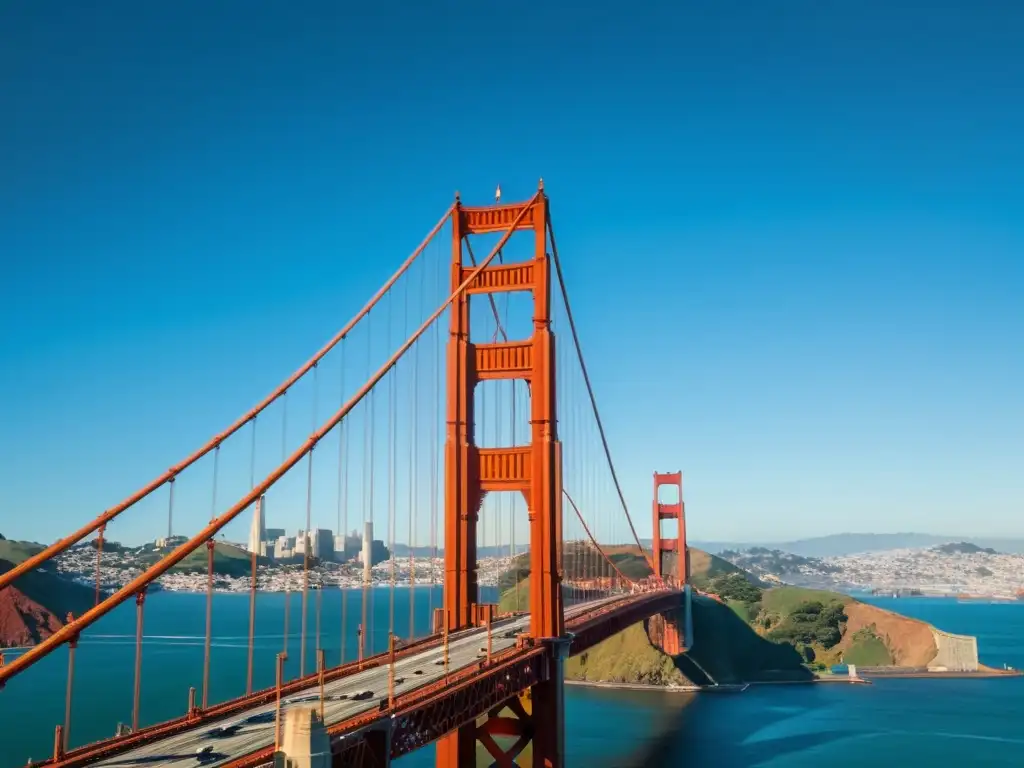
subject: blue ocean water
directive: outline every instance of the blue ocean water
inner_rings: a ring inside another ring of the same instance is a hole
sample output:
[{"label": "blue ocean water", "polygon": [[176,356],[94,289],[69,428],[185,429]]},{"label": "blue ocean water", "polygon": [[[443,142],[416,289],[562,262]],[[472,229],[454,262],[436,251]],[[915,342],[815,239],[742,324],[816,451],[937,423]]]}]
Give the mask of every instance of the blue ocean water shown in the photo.
[{"label": "blue ocean water", "polygon": [[[753,686],[741,694],[680,694],[615,691],[572,686],[567,689],[566,746],[569,766],[642,766],[713,765],[723,768],[758,766],[859,766],[868,757],[878,766],[904,766],[924,759],[959,766],[1024,766],[1024,678],[987,680],[882,680],[871,686],[831,685]],[[142,720],[150,722],[182,713],[189,685],[201,686],[205,599],[202,595],[156,593],[147,600]],[[134,606],[124,606],[81,642],[78,654],[72,741],[77,744],[111,734],[117,722],[130,720],[133,676]],[[21,766],[29,756],[44,758],[52,747],[53,726],[62,720],[67,654],[63,650],[15,680],[0,695],[0,768]],[[933,623],[948,631],[977,635],[983,662],[1024,668],[1024,603],[964,603],[933,599],[876,599],[874,603]],[[246,662],[248,601],[246,595],[217,595],[215,608],[212,701],[243,692]],[[256,685],[272,684],[274,655],[283,645],[284,595],[261,595],[257,620]],[[332,665],[340,658],[341,592],[326,589],[322,594],[322,644]],[[427,631],[431,607],[440,604],[440,592],[416,591],[415,620],[419,631]],[[290,672],[297,673],[300,596],[293,594],[290,609]],[[387,625],[392,608],[388,589],[375,589],[370,606],[378,627]],[[409,590],[395,590],[394,618],[401,633],[409,622]],[[408,768],[432,765],[433,753],[429,748],[399,761]],[[361,614],[361,593],[354,591],[347,597],[349,617]],[[354,656],[357,640],[352,632],[346,638],[346,658]],[[373,646],[382,650],[388,641],[383,631],[375,633]],[[313,635],[315,596],[311,592],[309,634]]]},{"label": "blue ocean water", "polygon": [[[961,680],[880,680],[870,687],[833,684],[752,686],[741,694],[699,694],[691,697],[669,694],[640,694],[624,696],[617,692],[575,689],[567,709],[569,765],[618,766],[713,765],[717,768],[843,766],[862,766],[866,758],[876,765],[1024,766],[1024,678]],[[1024,668],[1024,603],[984,603],[922,598],[870,600],[877,605],[927,621],[947,631],[977,635],[983,663]],[[646,710],[673,711],[668,719],[629,718],[629,714]],[[629,731],[617,737],[606,724],[627,722]],[[594,724],[603,724],[603,738],[595,729]]]}]

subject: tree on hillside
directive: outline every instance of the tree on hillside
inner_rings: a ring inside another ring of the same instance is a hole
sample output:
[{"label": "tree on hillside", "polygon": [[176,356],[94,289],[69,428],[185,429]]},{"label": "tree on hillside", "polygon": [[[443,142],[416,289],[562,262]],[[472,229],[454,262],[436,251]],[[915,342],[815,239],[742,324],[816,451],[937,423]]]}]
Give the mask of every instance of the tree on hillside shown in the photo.
[{"label": "tree on hillside", "polygon": [[771,639],[790,643],[796,646],[801,644],[808,645],[816,642],[826,649],[832,648],[842,639],[842,626],[847,620],[843,605],[837,601],[826,605],[819,601],[805,601],[797,606],[794,610],[769,632]]},{"label": "tree on hillside", "polygon": [[760,601],[762,596],[762,590],[750,582],[742,572],[736,572],[717,576],[709,582],[709,590],[725,599],[735,600],[747,603],[756,603]]}]

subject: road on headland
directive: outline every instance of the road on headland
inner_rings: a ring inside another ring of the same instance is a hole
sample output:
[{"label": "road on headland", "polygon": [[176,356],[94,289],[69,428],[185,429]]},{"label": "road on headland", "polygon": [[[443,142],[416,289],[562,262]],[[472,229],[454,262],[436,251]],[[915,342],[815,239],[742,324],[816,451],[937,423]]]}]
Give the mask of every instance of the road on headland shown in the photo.
[{"label": "road on headland", "polygon": [[[161,766],[214,768],[242,756],[274,745],[276,702],[255,707],[248,711],[209,721],[154,742],[107,757],[89,764],[109,768],[151,768]],[[387,700],[390,665],[385,664],[324,684],[324,719],[329,726],[380,708],[380,703]],[[405,694],[444,678],[443,648],[434,646],[415,655],[398,660],[395,665],[395,696]],[[449,641],[449,673],[471,666],[485,656],[487,629],[479,628],[451,634]],[[529,630],[529,616],[494,621],[491,628],[492,654],[514,647],[516,635]],[[309,687],[282,700],[282,721],[288,708],[296,706],[319,706],[319,687],[314,681]],[[575,605],[564,612],[567,619],[621,597],[616,596]],[[212,745],[213,751],[201,764],[196,758],[198,749]],[[228,735],[213,735],[214,729],[229,727]],[[369,695],[354,702],[351,696],[369,691]]]}]

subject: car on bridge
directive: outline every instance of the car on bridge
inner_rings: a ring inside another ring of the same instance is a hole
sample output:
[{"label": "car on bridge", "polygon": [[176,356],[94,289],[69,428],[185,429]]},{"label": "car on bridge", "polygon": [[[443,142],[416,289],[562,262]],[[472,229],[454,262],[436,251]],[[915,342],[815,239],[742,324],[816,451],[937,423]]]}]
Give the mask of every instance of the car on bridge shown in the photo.
[{"label": "car on bridge", "polygon": [[[225,738],[235,735],[242,727],[242,723],[232,723],[224,726],[217,726],[208,731],[206,736],[210,738]],[[212,746],[210,748],[212,751]]]}]

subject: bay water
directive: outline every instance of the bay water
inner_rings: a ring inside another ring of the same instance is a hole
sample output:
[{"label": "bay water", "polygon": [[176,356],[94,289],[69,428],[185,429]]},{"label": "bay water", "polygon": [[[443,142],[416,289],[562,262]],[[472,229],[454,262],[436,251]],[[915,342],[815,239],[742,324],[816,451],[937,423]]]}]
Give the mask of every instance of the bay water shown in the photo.
[{"label": "bay water", "polygon": [[[567,686],[566,745],[569,766],[659,766],[714,765],[723,768],[755,766],[860,766],[866,759],[882,766],[904,766],[922,761],[965,766],[1024,766],[1024,678],[1005,679],[877,680],[870,686],[830,684],[752,686],[739,694],[643,692]],[[183,714],[190,685],[201,691],[206,596],[200,594],[156,592],[146,599],[141,721],[146,724]],[[84,636],[77,651],[71,740],[74,746],[113,734],[117,722],[130,722],[134,679],[135,605],[122,605]],[[50,755],[54,726],[63,720],[68,651],[61,649],[0,691],[0,768],[11,768]],[[875,604],[930,622],[947,631],[977,635],[982,662],[1024,668],[1024,603],[984,603],[922,598],[872,599]],[[214,600],[210,703],[244,693],[247,661],[248,595],[216,594]],[[342,618],[345,614],[344,658],[351,661],[357,653],[356,627],[362,616],[362,590],[309,592],[306,671],[315,667],[316,603],[321,600],[320,638],[330,666],[342,659]],[[385,651],[392,612],[397,633],[407,637],[411,618],[419,636],[428,632],[432,608],[441,605],[440,588],[395,589],[369,589],[368,615],[373,617],[367,639],[374,651]],[[273,685],[275,654],[284,648],[285,594],[260,593],[257,608],[254,685],[258,688]],[[288,676],[299,674],[301,594],[289,597]],[[402,758],[398,763],[409,768],[433,765],[432,748]]]}]

